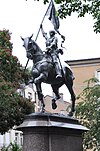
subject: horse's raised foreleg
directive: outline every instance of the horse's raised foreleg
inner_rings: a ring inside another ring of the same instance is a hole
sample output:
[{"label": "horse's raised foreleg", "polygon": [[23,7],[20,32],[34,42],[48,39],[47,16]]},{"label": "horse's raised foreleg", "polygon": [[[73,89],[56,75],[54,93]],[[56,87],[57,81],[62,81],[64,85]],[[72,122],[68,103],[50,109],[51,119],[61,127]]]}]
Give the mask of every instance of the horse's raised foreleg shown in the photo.
[{"label": "horse's raised foreleg", "polygon": [[47,77],[46,78],[47,74],[45,73],[40,73],[39,76],[34,79],[34,82],[36,86],[38,97],[39,101],[40,99],[41,105],[41,109],[42,107],[41,111],[44,112],[46,110],[44,108],[45,106],[43,98],[43,95],[41,87],[41,83],[44,82]]},{"label": "horse's raised foreleg", "polygon": [[44,81],[47,77],[46,78],[46,74],[42,73],[38,76],[38,77],[34,79],[34,83],[40,83]]}]

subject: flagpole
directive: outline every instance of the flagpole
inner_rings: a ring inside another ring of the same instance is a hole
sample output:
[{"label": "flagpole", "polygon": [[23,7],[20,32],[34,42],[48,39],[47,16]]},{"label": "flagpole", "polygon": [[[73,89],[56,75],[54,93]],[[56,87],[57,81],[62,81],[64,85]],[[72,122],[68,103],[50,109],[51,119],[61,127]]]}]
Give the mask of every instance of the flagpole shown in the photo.
[{"label": "flagpole", "polygon": [[[47,9],[42,20],[40,26],[42,24],[44,20],[49,8],[52,1],[53,0],[51,0]],[[39,29],[37,33],[37,35],[35,39],[36,42],[37,39],[41,28],[39,26]]]},{"label": "flagpole", "polygon": [[[42,24],[44,20],[49,8],[52,1],[53,0],[51,0],[47,9],[44,15],[40,25]],[[36,36],[35,41],[37,40],[41,27],[40,29],[40,26]],[[25,74],[25,70],[26,70],[29,60],[29,58],[28,58],[25,68],[23,74]]]}]

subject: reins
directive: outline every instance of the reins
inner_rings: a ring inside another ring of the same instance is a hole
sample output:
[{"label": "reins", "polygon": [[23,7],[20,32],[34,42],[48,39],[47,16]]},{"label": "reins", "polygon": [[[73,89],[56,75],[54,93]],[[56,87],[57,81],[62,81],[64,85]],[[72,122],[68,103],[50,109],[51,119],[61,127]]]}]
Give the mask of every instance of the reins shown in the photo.
[{"label": "reins", "polygon": [[[34,64],[34,68],[35,67],[40,63],[40,64],[46,62],[53,64],[52,61],[48,61],[48,59],[46,60],[42,61],[44,60],[42,60]],[[42,53],[44,52],[44,54],[33,54],[34,53],[30,52],[32,56],[44,56],[44,58],[46,54],[47,56],[46,52],[47,51],[42,51]],[[31,48],[27,50],[30,51],[35,48],[33,48],[34,47],[33,45],[33,41],[31,40],[32,43],[32,48]],[[51,60],[52,58],[50,54]]]},{"label": "reins", "polygon": [[[44,56],[46,54],[32,54],[32,56]],[[33,41],[31,39],[32,44],[32,48],[31,48],[27,51],[31,51],[33,48]]]}]

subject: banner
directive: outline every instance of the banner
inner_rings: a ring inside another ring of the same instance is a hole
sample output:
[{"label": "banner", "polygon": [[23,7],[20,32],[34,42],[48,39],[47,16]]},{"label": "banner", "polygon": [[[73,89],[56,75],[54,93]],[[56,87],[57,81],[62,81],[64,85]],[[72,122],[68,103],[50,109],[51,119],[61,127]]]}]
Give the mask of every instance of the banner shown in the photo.
[{"label": "banner", "polygon": [[59,19],[57,15],[57,13],[55,7],[55,6],[52,0],[51,0],[50,4],[48,8],[47,13],[46,15],[49,16],[48,18],[52,23],[54,27],[55,30],[58,30],[60,25]]}]

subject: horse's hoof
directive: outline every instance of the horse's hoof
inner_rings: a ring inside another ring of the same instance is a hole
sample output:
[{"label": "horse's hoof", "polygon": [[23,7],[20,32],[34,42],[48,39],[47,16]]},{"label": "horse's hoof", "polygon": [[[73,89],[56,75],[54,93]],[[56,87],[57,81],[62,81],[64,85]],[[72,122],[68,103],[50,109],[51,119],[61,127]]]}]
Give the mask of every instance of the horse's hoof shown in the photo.
[{"label": "horse's hoof", "polygon": [[45,113],[45,109],[42,109],[42,113]]},{"label": "horse's hoof", "polygon": [[45,108],[45,104],[43,104],[43,108]]},{"label": "horse's hoof", "polygon": [[72,117],[74,113],[73,112],[69,112],[68,115],[68,116]]},{"label": "horse's hoof", "polygon": [[40,111],[40,113],[45,113],[45,109],[43,107]]},{"label": "horse's hoof", "polygon": [[53,99],[52,102],[52,109],[54,109],[54,111],[57,107],[56,101]]}]

